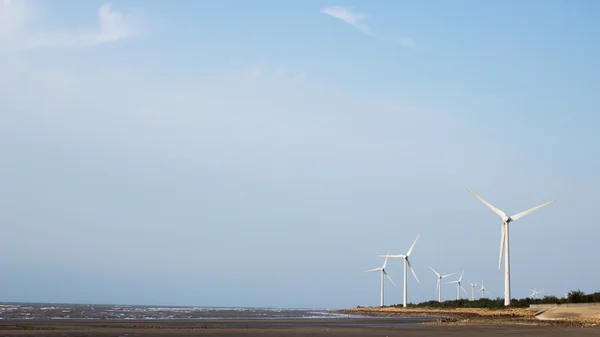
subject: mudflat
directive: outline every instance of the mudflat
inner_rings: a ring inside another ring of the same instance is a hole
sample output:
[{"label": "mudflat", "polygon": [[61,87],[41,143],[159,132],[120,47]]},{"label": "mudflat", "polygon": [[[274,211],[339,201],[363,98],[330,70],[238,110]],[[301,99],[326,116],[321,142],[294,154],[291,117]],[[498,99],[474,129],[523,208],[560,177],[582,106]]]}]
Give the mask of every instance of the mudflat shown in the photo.
[{"label": "mudflat", "polygon": [[0,336],[61,336],[65,337],[104,336],[142,337],[147,336],[245,336],[251,337],[268,336],[366,336],[380,337],[387,336],[482,336],[490,337],[499,336],[600,336],[600,329],[527,325],[472,325],[456,326],[420,324],[420,319],[361,319],[301,320],[162,320],[142,321],[120,320],[12,320],[0,321]]}]

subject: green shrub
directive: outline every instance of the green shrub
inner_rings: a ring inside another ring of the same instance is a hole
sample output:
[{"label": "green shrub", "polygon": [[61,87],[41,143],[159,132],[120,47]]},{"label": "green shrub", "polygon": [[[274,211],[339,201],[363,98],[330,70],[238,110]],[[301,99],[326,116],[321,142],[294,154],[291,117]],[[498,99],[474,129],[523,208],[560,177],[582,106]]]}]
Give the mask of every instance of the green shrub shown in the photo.
[{"label": "green shrub", "polygon": [[[551,304],[574,303],[600,303],[600,292],[590,294],[586,294],[579,290],[573,290],[568,293],[567,298],[559,298],[555,296],[549,295],[542,298],[534,299],[529,297],[520,299],[512,299],[510,307],[517,308],[527,308],[532,304]],[[500,298],[492,299],[486,298],[482,298],[472,301],[467,299],[453,300],[441,302],[434,300],[415,304],[413,303],[408,303],[406,307],[415,308],[482,308],[499,309],[504,307],[504,299]],[[395,304],[391,307],[401,307],[401,304]]]}]

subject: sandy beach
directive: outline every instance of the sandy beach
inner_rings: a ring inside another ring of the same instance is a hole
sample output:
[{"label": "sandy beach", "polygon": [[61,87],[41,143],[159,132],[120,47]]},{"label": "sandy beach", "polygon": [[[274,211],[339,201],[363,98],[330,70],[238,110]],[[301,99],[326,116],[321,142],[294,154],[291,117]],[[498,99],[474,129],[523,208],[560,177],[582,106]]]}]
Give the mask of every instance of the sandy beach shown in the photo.
[{"label": "sandy beach", "polygon": [[[359,307],[336,311],[340,313],[368,316],[381,317],[433,317],[438,318],[428,324],[449,325],[528,325],[563,327],[596,328],[600,328],[600,319],[596,314],[596,310],[592,310],[588,308],[563,308],[562,314],[557,314],[550,320],[536,318],[536,312],[532,310],[523,308],[494,309],[480,308],[461,308],[445,309],[429,308],[375,307]],[[591,314],[587,313],[588,310]]]},{"label": "sandy beach", "polygon": [[146,321],[116,320],[44,320],[0,321],[0,336],[61,336],[65,337],[104,336],[261,336],[406,336],[480,336],[484,335],[488,337],[503,336],[600,336],[600,329],[527,325],[462,325],[458,326],[419,324],[419,320],[393,319],[379,320],[367,319],[323,320],[210,320],[205,321],[193,320],[158,320],[150,322]]}]

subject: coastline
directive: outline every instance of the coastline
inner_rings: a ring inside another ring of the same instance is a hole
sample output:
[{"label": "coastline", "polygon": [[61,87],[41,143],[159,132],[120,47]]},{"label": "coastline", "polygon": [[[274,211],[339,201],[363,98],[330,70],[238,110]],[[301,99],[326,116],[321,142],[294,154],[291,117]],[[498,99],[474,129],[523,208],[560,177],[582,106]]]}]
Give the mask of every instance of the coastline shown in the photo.
[{"label": "coastline", "polygon": [[[509,335],[557,337],[586,336],[600,336],[600,315],[596,320],[564,319],[565,311],[554,312],[552,318],[542,319],[552,308],[514,309],[445,308],[359,307],[347,309],[317,311],[309,310],[291,311],[287,309],[270,310],[267,316],[265,311],[240,312],[248,314],[241,318],[239,310],[208,310],[193,308],[184,308],[163,312],[163,308],[108,307],[89,309],[105,318],[92,318],[79,312],[86,307],[23,307],[11,316],[5,317],[0,316],[0,336],[61,337],[135,336],[139,337],[164,336],[279,337],[284,336],[309,337],[374,337],[401,335],[406,337],[419,336],[458,336],[463,337],[476,336],[497,337]],[[567,314],[575,314],[574,308],[566,306]],[[69,318],[74,313],[81,314],[85,318]],[[31,318],[17,318],[24,314]],[[561,320],[550,320],[559,315]]]},{"label": "coastline", "polygon": [[85,320],[69,319],[47,320],[28,320],[0,321],[0,336],[57,337],[84,337],[135,336],[139,337],[162,336],[172,336],[273,337],[291,336],[300,337],[376,337],[401,335],[405,337],[421,336],[468,337],[480,337],[483,333],[487,337],[498,337],[510,335],[525,336],[567,337],[600,336],[600,329],[584,329],[573,327],[504,324],[476,325],[467,325],[405,324],[396,325],[392,322],[405,322],[406,318],[387,317],[383,320],[371,316],[372,323],[387,321],[389,323],[370,325],[361,324],[370,319],[331,319],[327,326],[323,320],[214,320],[205,321],[195,320],[143,320],[95,319]]},{"label": "coastline", "polygon": [[517,325],[526,325],[572,327],[600,328],[600,319],[596,318],[569,318],[549,320],[539,320],[533,310],[525,308],[503,308],[499,309],[479,308],[414,308],[392,307],[356,307],[334,311],[337,313],[353,315],[384,317],[429,317],[436,318],[436,320],[427,322],[423,322],[420,324],[453,325],[504,325],[508,324]]}]

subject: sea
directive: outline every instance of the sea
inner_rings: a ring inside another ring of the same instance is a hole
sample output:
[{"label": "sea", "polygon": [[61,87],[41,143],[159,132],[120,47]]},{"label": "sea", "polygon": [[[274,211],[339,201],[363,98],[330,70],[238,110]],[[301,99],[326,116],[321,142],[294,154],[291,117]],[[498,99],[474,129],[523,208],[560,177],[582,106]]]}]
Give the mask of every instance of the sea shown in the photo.
[{"label": "sea", "polygon": [[0,303],[0,320],[23,319],[127,319],[133,320],[174,319],[208,319],[212,320],[219,319],[241,320],[262,319],[315,319],[360,318],[359,316],[335,313],[331,310],[260,308],[210,307],[148,306],[122,305],[84,304],[17,303]]}]

